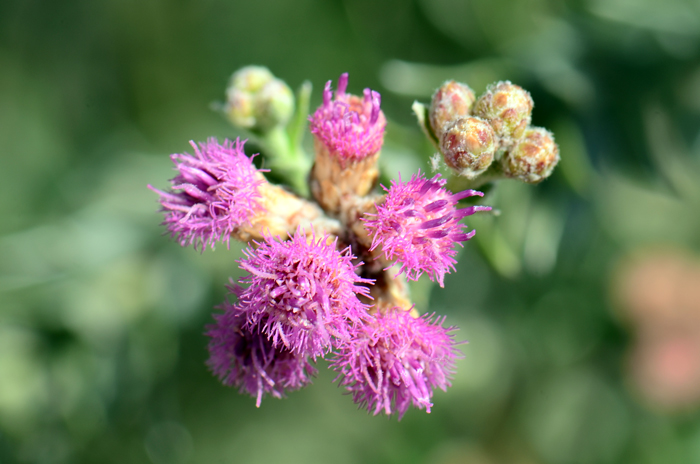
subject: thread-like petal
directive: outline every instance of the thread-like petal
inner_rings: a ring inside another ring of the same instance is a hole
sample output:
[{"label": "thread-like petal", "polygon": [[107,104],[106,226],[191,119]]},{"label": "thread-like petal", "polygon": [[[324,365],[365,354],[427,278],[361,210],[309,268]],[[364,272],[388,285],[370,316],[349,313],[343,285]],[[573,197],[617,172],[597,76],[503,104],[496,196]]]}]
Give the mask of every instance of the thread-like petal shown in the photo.
[{"label": "thread-like petal", "polygon": [[334,99],[331,87],[331,80],[326,83],[323,95],[323,103],[309,119],[310,123],[310,131],[328,148],[329,152],[335,156],[343,163],[359,161],[378,152],[382,145],[386,120],[380,109],[381,98],[379,93],[365,89],[363,98],[345,93],[349,76],[345,73],[340,76]]}]

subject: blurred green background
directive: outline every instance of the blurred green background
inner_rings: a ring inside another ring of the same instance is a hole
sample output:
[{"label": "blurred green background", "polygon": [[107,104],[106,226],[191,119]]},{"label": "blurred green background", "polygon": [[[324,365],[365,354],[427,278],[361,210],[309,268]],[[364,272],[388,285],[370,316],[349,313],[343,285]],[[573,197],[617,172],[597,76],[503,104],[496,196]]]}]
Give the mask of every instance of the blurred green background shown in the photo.
[{"label": "blurred green background", "polygon": [[[213,0],[2,0],[0,10],[0,463],[422,463],[441,464],[700,463],[700,101],[700,3],[692,0],[357,0],[235,1]],[[509,79],[531,91],[535,102],[533,123],[553,130],[563,159],[551,179],[535,187],[503,181],[483,202],[501,209],[501,216],[473,218],[477,239],[467,243],[456,272],[447,276],[444,289],[417,284],[414,289],[419,309],[448,315],[447,323],[459,326],[458,338],[467,340],[452,389],[436,392],[433,413],[411,409],[401,422],[361,411],[332,382],[333,375],[322,367],[315,384],[282,400],[268,399],[256,410],[254,400],[220,384],[207,370],[205,327],[229,277],[238,277],[239,245],[200,254],[163,237],[156,195],[145,187],[148,182],[163,189],[173,174],[169,153],[189,151],[188,140],[239,135],[208,105],[222,99],[229,74],[245,64],[265,65],[295,88],[306,78],[314,82],[313,107],[319,103],[322,84],[347,70],[354,94],[367,86],[379,91],[389,123],[382,161],[389,176],[426,169],[431,150],[409,111],[414,98],[427,102],[435,87],[448,78],[465,81],[479,93],[492,81]]]}]

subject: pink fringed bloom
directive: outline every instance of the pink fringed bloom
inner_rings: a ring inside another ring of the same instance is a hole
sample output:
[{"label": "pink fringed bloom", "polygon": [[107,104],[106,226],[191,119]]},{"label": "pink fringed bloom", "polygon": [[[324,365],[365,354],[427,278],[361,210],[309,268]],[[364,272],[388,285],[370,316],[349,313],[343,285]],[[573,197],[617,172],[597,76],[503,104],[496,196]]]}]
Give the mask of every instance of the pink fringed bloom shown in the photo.
[{"label": "pink fringed bloom", "polygon": [[454,268],[456,251],[456,245],[472,238],[476,231],[465,232],[466,226],[458,221],[478,211],[487,211],[492,208],[485,206],[474,206],[458,209],[456,205],[460,199],[476,195],[483,197],[483,193],[473,190],[466,190],[455,194],[444,188],[446,181],[438,174],[431,179],[427,179],[419,172],[406,183],[393,181],[390,189],[382,186],[387,193],[384,203],[376,205],[377,214],[367,214],[364,219],[366,227],[373,237],[372,250],[381,246],[386,259],[399,261],[402,265],[398,273],[406,271],[407,279],[417,280],[424,272],[428,274],[431,280],[437,280],[440,286],[444,286],[444,275]]},{"label": "pink fringed bloom", "polygon": [[342,164],[359,161],[378,152],[382,145],[386,120],[380,108],[380,94],[367,88],[364,92],[364,98],[345,93],[348,82],[348,74],[344,73],[340,76],[334,100],[331,88],[331,81],[327,82],[323,94],[323,103],[310,118],[310,130]]},{"label": "pink fringed bloom", "polygon": [[437,387],[445,391],[450,385],[450,378],[454,371],[454,363],[460,354],[450,333],[454,328],[443,328],[444,317],[438,318],[428,315],[415,318],[407,311],[398,308],[385,314],[378,314],[366,324],[356,325],[351,339],[340,343],[331,367],[339,373],[340,384],[352,393],[354,402],[376,415],[383,410],[387,414],[397,414],[401,418],[410,405],[430,412],[433,389]]},{"label": "pink fringed bloom", "polygon": [[160,195],[160,202],[165,215],[164,223],[173,237],[183,246],[194,244],[195,248],[205,248],[220,240],[228,245],[230,234],[243,224],[248,223],[251,217],[261,211],[259,199],[258,186],[265,181],[248,156],[243,151],[243,142],[238,139],[234,141],[226,140],[222,146],[215,138],[211,138],[205,143],[196,144],[190,141],[196,155],[182,154],[172,154],[171,158],[179,173],[171,182],[172,192],[164,192],[149,186],[149,188]]},{"label": "pink fringed bloom", "polygon": [[260,326],[247,327],[245,315],[234,305],[226,303],[221,307],[225,313],[215,315],[215,324],[209,326],[206,335],[211,338],[208,347],[210,354],[207,364],[214,373],[225,385],[238,387],[241,393],[246,392],[256,398],[256,404],[258,408],[264,395],[269,394],[277,398],[283,397],[285,392],[298,389],[310,383],[312,377],[316,372],[315,368],[309,364],[307,357],[297,355],[282,347],[274,347],[269,339],[261,333]]},{"label": "pink fringed bloom", "polygon": [[249,326],[259,326],[275,347],[283,346],[294,353],[313,357],[322,356],[331,348],[332,338],[348,339],[349,323],[358,321],[367,316],[367,306],[358,300],[358,295],[370,295],[367,285],[373,281],[361,278],[354,272],[353,257],[349,247],[342,252],[337,251],[335,242],[330,243],[327,236],[308,238],[301,229],[288,242],[268,237],[261,243],[255,243],[256,247],[244,250],[246,257],[240,261],[240,268],[251,274],[239,283],[248,284],[247,288],[236,286],[228,287],[239,296],[238,306],[245,312]]}]

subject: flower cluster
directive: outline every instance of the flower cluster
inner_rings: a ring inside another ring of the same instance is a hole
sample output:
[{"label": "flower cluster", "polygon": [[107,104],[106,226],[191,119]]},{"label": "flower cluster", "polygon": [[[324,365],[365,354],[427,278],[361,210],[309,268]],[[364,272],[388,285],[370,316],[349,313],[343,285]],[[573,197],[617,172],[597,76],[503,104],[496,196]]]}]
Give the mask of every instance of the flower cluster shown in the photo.
[{"label": "flower cluster", "polygon": [[204,143],[197,144],[190,142],[196,155],[182,154],[172,154],[171,158],[179,174],[171,180],[172,192],[164,192],[148,186],[160,195],[160,202],[165,213],[164,223],[172,236],[183,246],[192,244],[196,248],[214,247],[214,243],[218,241],[229,242],[230,235],[245,223],[250,223],[252,217],[261,210],[259,187],[265,181],[263,176],[243,150],[243,143],[238,139],[234,142],[226,140],[222,146],[213,138]]},{"label": "flower cluster", "polygon": [[[407,282],[424,275],[444,287],[444,275],[454,269],[459,246],[474,236],[461,221],[468,216],[491,207],[459,205],[483,193],[467,188],[453,194],[440,174],[429,177],[419,171],[405,183],[400,177],[381,193],[374,191],[378,177],[377,163],[386,125],[378,93],[366,88],[362,97],[347,94],[348,75],[342,74],[334,96],[328,81],[321,106],[308,118],[315,141],[315,159],[310,172],[281,172],[307,185],[294,184],[297,192],[311,192],[312,199],[299,195],[282,186],[271,184],[243,151],[242,141],[219,143],[214,139],[194,147],[196,155],[172,154],[178,172],[168,192],[157,190],[168,230],[184,246],[206,247],[233,237],[248,244],[238,265],[247,275],[229,285],[230,300],[223,303],[208,330],[210,358],[207,365],[222,382],[256,398],[257,407],[265,395],[278,397],[309,384],[316,371],[311,363],[328,355],[339,384],[352,395],[353,401],[370,412],[404,415],[410,406],[431,412],[433,391],[448,388],[459,353],[450,327],[444,327],[444,317],[420,315],[408,296]],[[244,106],[228,108],[227,118],[257,136],[273,166],[285,166],[286,170],[311,165],[300,161],[301,136],[291,127],[283,131],[288,115],[276,118],[274,124],[245,124],[229,114],[234,110],[253,115],[264,114],[270,104],[292,109],[288,92],[270,96],[258,88],[276,80],[265,68],[246,68],[233,77],[237,103],[250,93]],[[467,86],[453,84],[442,90],[431,121],[442,135],[448,133],[456,113],[468,113],[476,97]],[[527,128],[498,106],[503,99],[497,95],[483,105],[487,114],[503,128]],[[524,133],[522,144],[512,151],[532,152],[531,146],[544,147],[547,141]],[[300,103],[294,122],[305,120],[305,105]],[[475,119],[454,127],[478,127],[483,119]],[[470,149],[488,141],[477,136]]]},{"label": "flower cluster", "polygon": [[360,278],[355,271],[357,266],[352,264],[353,256],[348,247],[341,252],[337,250],[337,238],[329,243],[329,236],[307,238],[300,230],[286,242],[269,237],[262,243],[255,242],[256,247],[245,250],[246,259],[240,260],[240,267],[251,274],[240,283],[248,284],[247,288],[237,287],[233,290],[238,297],[237,310],[246,315],[247,323],[252,327],[259,327],[276,348],[281,346],[295,353],[313,357],[321,356],[330,349],[332,339],[349,339],[349,324],[358,324],[367,314],[368,306],[360,302],[358,296],[368,296],[369,288],[360,284],[371,284],[371,280]]},{"label": "flower cluster", "polygon": [[355,403],[365,407],[376,415],[383,410],[387,415],[396,412],[401,418],[410,405],[430,412],[432,394],[435,387],[445,390],[450,385],[449,378],[454,369],[454,361],[459,355],[452,337],[449,333],[453,328],[444,329],[443,325],[444,319],[431,316],[413,317],[409,312],[400,309],[382,314],[378,314],[367,323],[357,328],[353,340],[340,343],[337,354],[332,363],[332,368],[339,372],[340,383],[352,393]]},{"label": "flower cluster", "polygon": [[489,211],[491,207],[477,206],[455,208],[459,200],[475,195],[484,196],[481,192],[467,190],[454,194],[444,188],[446,181],[438,174],[431,179],[427,179],[419,172],[407,182],[393,181],[382,204],[376,205],[377,213],[367,215],[365,221],[366,227],[372,232],[374,237],[371,250],[381,246],[386,260],[397,260],[401,265],[399,273],[406,271],[408,280],[417,280],[425,271],[432,280],[437,280],[440,286],[444,287],[444,275],[454,269],[456,250],[455,246],[474,237],[475,231],[465,232],[465,226],[460,223],[461,219],[478,211]]},{"label": "flower cluster", "polygon": [[261,330],[261,326],[247,326],[245,315],[231,304],[226,303],[221,307],[225,313],[214,315],[216,323],[208,328],[206,335],[211,339],[209,343],[210,358],[207,363],[217,377],[226,385],[239,387],[241,393],[245,392],[256,398],[256,406],[260,406],[263,395],[268,394],[280,399],[286,391],[297,390],[311,382],[311,378],[317,371],[306,358],[295,354],[283,347],[276,347]]}]

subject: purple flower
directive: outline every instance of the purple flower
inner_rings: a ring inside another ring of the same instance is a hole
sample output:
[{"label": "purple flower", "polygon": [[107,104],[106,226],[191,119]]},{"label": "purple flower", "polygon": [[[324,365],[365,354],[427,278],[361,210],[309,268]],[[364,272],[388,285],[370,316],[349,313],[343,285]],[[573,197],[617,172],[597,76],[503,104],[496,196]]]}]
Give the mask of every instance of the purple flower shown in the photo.
[{"label": "purple flower", "polygon": [[246,257],[240,261],[240,268],[251,274],[239,282],[249,287],[229,287],[239,298],[238,305],[246,315],[248,323],[251,327],[259,326],[275,347],[283,346],[294,353],[315,358],[331,348],[332,338],[348,339],[349,324],[367,317],[367,305],[358,300],[358,295],[369,296],[369,289],[365,284],[373,282],[356,275],[349,246],[342,253],[336,250],[337,240],[332,243],[326,235],[308,237],[299,228],[296,234],[288,241],[268,237],[261,243],[255,242],[256,247],[244,250]]},{"label": "purple flower", "polygon": [[364,98],[345,93],[348,81],[348,74],[344,73],[340,76],[335,94],[335,99],[332,99],[331,81],[327,82],[323,95],[323,103],[310,118],[310,130],[323,145],[343,164],[359,161],[378,152],[382,145],[386,120],[380,108],[380,94],[367,88],[364,92]]},{"label": "purple flower", "polygon": [[408,279],[417,280],[424,272],[428,274],[431,280],[437,280],[440,286],[444,286],[444,275],[454,268],[456,251],[456,245],[473,237],[475,231],[464,233],[465,226],[458,221],[478,211],[489,211],[491,207],[477,206],[457,209],[456,205],[459,200],[474,195],[483,196],[483,193],[473,190],[467,190],[454,194],[444,188],[446,181],[437,174],[431,179],[427,179],[419,172],[407,183],[392,181],[391,188],[382,187],[388,192],[384,202],[376,205],[377,214],[365,214],[365,226],[373,236],[371,250],[381,245],[385,258],[391,261],[396,260],[402,264],[399,274],[405,271]]},{"label": "purple flower", "polygon": [[454,363],[460,354],[450,333],[454,328],[443,328],[444,317],[435,319],[430,315],[414,318],[409,311],[397,308],[384,314],[378,314],[365,324],[356,325],[351,338],[340,343],[330,367],[339,372],[340,384],[352,393],[354,402],[376,415],[383,410],[387,414],[397,413],[400,419],[410,405],[430,412],[433,389],[437,387],[444,391],[450,384],[450,378],[454,370]]},{"label": "purple flower", "polygon": [[215,138],[211,138],[205,143],[196,144],[190,141],[196,155],[182,154],[172,154],[171,158],[179,173],[171,182],[172,192],[163,192],[149,185],[148,187],[160,195],[160,202],[165,215],[164,223],[172,236],[183,246],[194,244],[195,249],[203,249],[220,240],[228,245],[230,234],[243,224],[250,223],[250,219],[262,210],[258,186],[266,180],[255,167],[252,161],[243,151],[243,142],[238,139],[234,141],[226,140],[222,146]]},{"label": "purple flower", "polygon": [[258,408],[264,395],[269,394],[277,398],[284,396],[285,391],[295,390],[311,383],[311,377],[316,374],[316,369],[308,363],[308,358],[294,354],[283,347],[274,347],[269,339],[261,333],[260,326],[247,327],[245,315],[234,305],[226,303],[221,307],[225,313],[214,315],[215,324],[208,326],[207,336],[211,338],[208,347],[210,354],[207,364],[214,373],[225,385],[238,387],[241,393],[246,392],[256,398],[256,404]]}]

